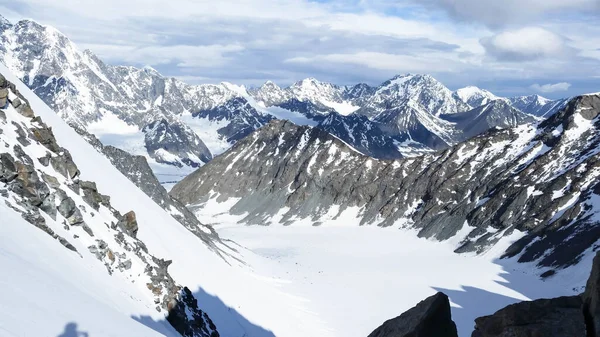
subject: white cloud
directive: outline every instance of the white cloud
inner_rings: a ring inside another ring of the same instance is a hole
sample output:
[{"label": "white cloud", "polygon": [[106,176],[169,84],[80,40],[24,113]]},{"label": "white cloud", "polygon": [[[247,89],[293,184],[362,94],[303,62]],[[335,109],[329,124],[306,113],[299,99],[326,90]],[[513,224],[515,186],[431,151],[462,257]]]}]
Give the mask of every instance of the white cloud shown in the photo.
[{"label": "white cloud", "polygon": [[558,83],[550,84],[550,83],[542,85],[538,84],[534,84],[530,86],[530,88],[538,92],[543,93],[551,93],[565,91],[569,90],[571,86],[571,84],[566,82],[562,82]]},{"label": "white cloud", "polygon": [[587,15],[600,12],[600,2],[597,0],[504,0],[500,1],[496,0],[421,0],[425,3],[443,10],[453,17],[462,20],[482,23],[489,26],[498,27],[516,23],[527,24],[537,19],[543,18],[550,14],[561,15],[566,12],[571,13],[577,13]]},{"label": "white cloud", "polygon": [[490,37],[483,38],[481,42],[488,53],[498,59],[512,61],[510,60],[518,61],[536,59],[546,57],[559,57],[563,55],[566,50],[564,39],[558,35],[545,29],[538,27],[526,27],[515,30],[511,30],[500,33]]},{"label": "white cloud", "polygon": [[[55,26],[81,47],[90,49],[110,64],[153,65],[163,74],[187,79],[194,82],[213,82],[228,81],[236,83],[259,84],[268,78],[284,84],[310,76],[342,84],[361,82],[379,83],[401,72],[429,73],[455,87],[493,81],[495,87],[508,86],[525,90],[532,83],[545,83],[554,77],[582,86],[577,79],[589,79],[600,75],[600,57],[597,48],[600,31],[589,16],[579,15],[574,19],[570,16],[540,17],[561,10],[567,10],[571,13],[591,12],[590,2],[600,2],[596,0],[511,0],[501,1],[479,0],[361,0],[357,1],[337,0],[322,1],[304,0],[172,0],[166,10],[163,0],[64,0],[58,1],[36,0],[17,0],[0,4],[0,14],[10,13],[10,18],[30,17],[44,24]],[[511,22],[509,31],[499,32],[496,28]],[[440,9],[461,20],[450,20],[447,15],[440,15]],[[517,22],[524,18],[531,27],[524,27]]]},{"label": "white cloud", "polygon": [[464,64],[459,61],[450,54],[429,52],[423,55],[406,55],[371,52],[360,52],[351,54],[336,54],[318,55],[310,57],[296,57],[285,60],[286,63],[299,63],[303,64],[324,63],[333,64],[338,63],[358,65],[374,69],[387,71],[394,74],[407,73],[419,73],[458,72],[462,70]]}]

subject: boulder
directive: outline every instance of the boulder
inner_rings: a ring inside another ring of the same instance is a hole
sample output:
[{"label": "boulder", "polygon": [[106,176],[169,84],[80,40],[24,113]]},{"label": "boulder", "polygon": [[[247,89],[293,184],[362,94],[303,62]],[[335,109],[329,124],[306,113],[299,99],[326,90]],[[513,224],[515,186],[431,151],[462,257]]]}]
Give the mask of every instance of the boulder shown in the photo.
[{"label": "boulder", "polygon": [[451,312],[449,300],[445,294],[438,292],[438,293],[420,302],[416,306],[397,317],[384,322],[381,326],[372,332],[368,337],[458,337],[457,330],[455,323],[451,320]]},{"label": "boulder", "polygon": [[15,98],[11,103],[14,108],[18,108],[22,103],[20,99],[19,98]]},{"label": "boulder", "polygon": [[95,183],[88,181],[79,181],[79,185],[84,194],[83,198],[93,209],[98,210],[100,205],[103,201],[101,194],[99,194]]},{"label": "boulder", "polygon": [[29,105],[24,104],[20,104],[16,109],[17,109],[17,113],[18,112],[22,115],[29,118],[33,118],[35,115],[33,111]]},{"label": "boulder", "polygon": [[471,337],[566,337],[586,337],[586,327],[581,310],[582,300],[580,296],[568,296],[556,298],[521,302],[506,307],[489,316],[480,317],[475,320],[476,325]]},{"label": "boulder", "polygon": [[198,308],[198,301],[186,286],[180,292],[178,298],[173,298],[167,305],[168,312],[167,321],[183,336],[188,337],[219,337],[216,326],[207,314]]},{"label": "boulder", "polygon": [[15,179],[17,175],[17,170],[15,164],[14,158],[10,154],[6,153],[0,153],[0,182],[7,183]]},{"label": "boulder", "polygon": [[131,211],[122,216],[122,217],[117,224],[118,226],[124,230],[130,235],[135,238],[137,234],[138,230],[138,224],[136,218],[135,211]]},{"label": "boulder", "polygon": [[588,336],[600,337],[600,250],[594,258],[593,263],[592,270],[587,282],[585,291],[582,296],[583,300],[583,314],[588,330]]},{"label": "boulder", "polygon": [[51,157],[50,161],[51,165],[56,171],[60,173],[65,177],[69,179],[73,179],[79,175],[79,171],[76,165],[73,161],[71,156],[69,152],[63,149],[62,153],[59,155]]},{"label": "boulder", "polygon": [[77,207],[77,206],[73,199],[68,196],[65,192],[59,189],[56,193],[57,198],[58,196],[59,204],[57,209],[60,214],[69,221],[69,225],[78,225],[84,222],[81,212]]},{"label": "boulder", "polygon": [[0,108],[4,109],[7,107],[8,101],[8,89],[4,88],[0,88]]}]

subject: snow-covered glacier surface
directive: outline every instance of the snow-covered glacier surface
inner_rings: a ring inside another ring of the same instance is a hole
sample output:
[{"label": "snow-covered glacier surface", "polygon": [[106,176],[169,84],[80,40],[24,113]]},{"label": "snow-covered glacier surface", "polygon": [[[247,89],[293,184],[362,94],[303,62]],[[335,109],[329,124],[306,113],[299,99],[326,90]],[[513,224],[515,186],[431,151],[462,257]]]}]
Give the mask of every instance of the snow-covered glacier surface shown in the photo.
[{"label": "snow-covered glacier surface", "polygon": [[[457,254],[453,252],[463,235],[459,232],[455,238],[442,242],[418,238],[416,232],[396,227],[359,226],[355,215],[351,209],[335,220],[325,221],[320,227],[299,221],[290,226],[273,223],[268,226],[244,226],[236,223],[240,218],[228,214],[228,210],[235,200],[219,203],[212,199],[197,211],[201,220],[213,224],[221,236],[234,241],[245,261],[255,274],[267,277],[277,283],[280,290],[298,305],[298,309],[307,313],[314,324],[310,335],[337,337],[349,336],[364,337],[386,320],[398,316],[425,298],[441,290],[451,298],[453,320],[458,324],[459,336],[471,336],[475,318],[493,313],[507,305],[524,300],[553,297],[580,293],[589,274],[592,253],[588,255],[581,263],[564,271],[547,281],[539,280],[539,271],[534,265],[518,263],[514,260],[502,260],[498,259],[510,243],[519,238],[521,234],[505,237],[487,253],[481,255]],[[299,332],[290,331],[286,336],[304,336]]]}]

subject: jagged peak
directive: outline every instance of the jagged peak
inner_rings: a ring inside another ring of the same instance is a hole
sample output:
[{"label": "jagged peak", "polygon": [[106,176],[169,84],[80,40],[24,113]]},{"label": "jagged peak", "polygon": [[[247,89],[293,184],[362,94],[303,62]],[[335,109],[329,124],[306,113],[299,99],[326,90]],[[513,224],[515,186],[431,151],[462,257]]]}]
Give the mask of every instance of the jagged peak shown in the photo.
[{"label": "jagged peak", "polygon": [[145,72],[149,74],[157,75],[162,77],[162,76],[159,71],[154,68],[153,67],[149,65],[146,65],[141,69]]},{"label": "jagged peak", "polygon": [[3,26],[12,26],[12,23],[10,21],[0,14],[0,27]]},{"label": "jagged peak", "polygon": [[260,88],[261,89],[274,89],[279,90],[282,88],[271,80],[267,80]]}]

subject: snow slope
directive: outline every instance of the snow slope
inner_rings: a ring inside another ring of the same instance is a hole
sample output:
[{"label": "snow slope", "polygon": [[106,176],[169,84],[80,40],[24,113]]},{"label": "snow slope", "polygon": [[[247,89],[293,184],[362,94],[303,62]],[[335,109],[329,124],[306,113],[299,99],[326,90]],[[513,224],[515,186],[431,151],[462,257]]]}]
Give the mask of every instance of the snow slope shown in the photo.
[{"label": "snow slope", "polygon": [[[85,332],[92,336],[179,336],[168,323],[157,325],[162,328],[160,333],[151,329],[131,318],[132,315],[151,314],[153,309],[145,306],[143,302],[131,299],[135,296],[143,298],[145,294],[128,282],[118,282],[106,272],[106,268],[100,264],[85,264],[80,256],[67,250],[45,233],[31,225],[3,203],[0,203],[0,217],[2,221],[0,228],[0,264],[6,273],[0,280],[0,335],[8,337],[33,336],[57,336],[66,331],[69,323],[77,324],[78,330]],[[88,261],[94,257],[86,256]],[[121,294],[129,294],[130,298]]]}]

